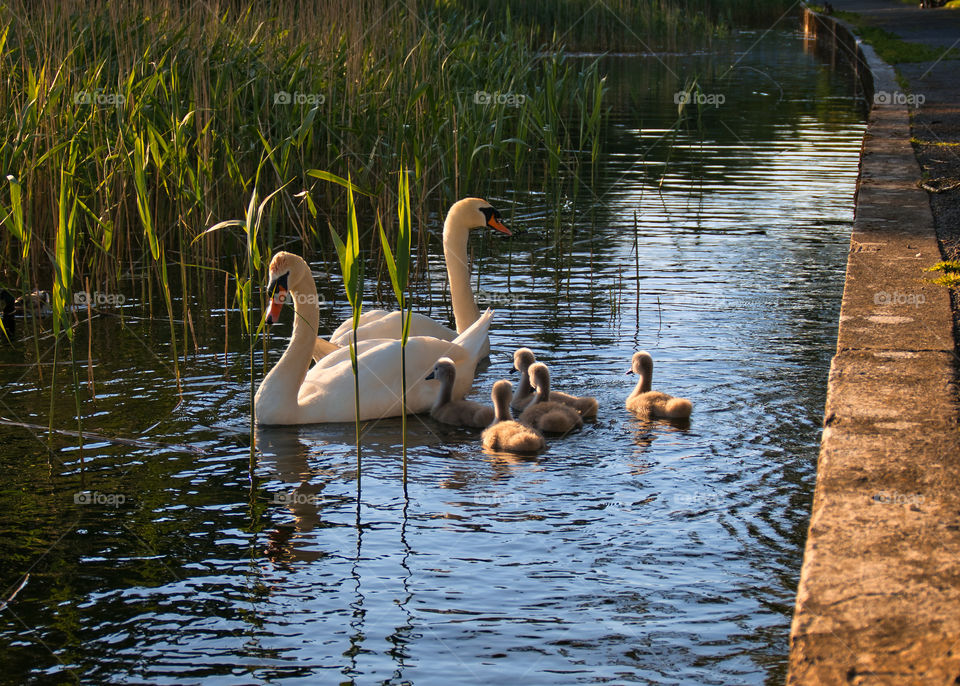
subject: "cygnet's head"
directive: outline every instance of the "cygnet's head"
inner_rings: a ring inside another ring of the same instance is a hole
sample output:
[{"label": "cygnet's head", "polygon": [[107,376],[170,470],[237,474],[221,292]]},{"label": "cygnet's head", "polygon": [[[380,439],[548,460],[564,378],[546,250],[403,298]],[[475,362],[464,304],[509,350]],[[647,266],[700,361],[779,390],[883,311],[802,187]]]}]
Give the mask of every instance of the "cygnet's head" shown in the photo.
[{"label": "cygnet's head", "polygon": [[531,385],[540,393],[549,393],[550,379],[550,375],[547,366],[543,363],[537,362],[530,366],[528,372]]},{"label": "cygnet's head", "polygon": [[436,362],[432,371],[426,378],[426,380],[438,380],[445,385],[452,385],[455,379],[456,373],[456,369],[454,361],[447,357],[443,357]]},{"label": "cygnet's head", "polygon": [[653,362],[651,355],[645,351],[640,351],[633,354],[630,372],[637,374],[641,374],[647,378],[652,374]]},{"label": "cygnet's head", "polygon": [[526,374],[529,368],[536,360],[533,352],[528,348],[523,347],[516,350],[513,357],[514,371],[518,371]]}]

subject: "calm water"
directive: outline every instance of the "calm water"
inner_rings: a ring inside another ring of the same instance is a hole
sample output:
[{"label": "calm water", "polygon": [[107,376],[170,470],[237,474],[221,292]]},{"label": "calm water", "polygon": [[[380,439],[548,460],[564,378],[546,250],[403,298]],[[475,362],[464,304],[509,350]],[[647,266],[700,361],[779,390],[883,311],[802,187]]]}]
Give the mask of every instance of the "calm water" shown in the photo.
[{"label": "calm water", "polygon": [[[477,377],[476,398],[487,398],[492,382],[510,373],[512,351],[526,344],[551,366],[555,387],[598,396],[600,419],[535,459],[503,459],[480,452],[477,433],[439,426],[422,417],[410,420],[410,500],[405,504],[400,486],[399,419],[366,425],[362,504],[357,509],[352,425],[260,430],[258,463],[251,469],[246,431],[249,381],[236,312],[232,314],[225,375],[223,310],[194,312],[198,346],[184,366],[182,403],[169,364],[169,325],[143,319],[138,289],[127,294],[125,321],[104,313],[93,323],[95,401],[83,389],[85,430],[194,447],[198,452],[88,441],[81,458],[74,439],[0,426],[0,580],[5,599],[29,572],[29,581],[0,616],[0,681],[12,683],[308,683],[523,684],[618,683],[750,684],[783,682],[789,625],[813,486],[828,363],[833,351],[864,114],[849,73],[831,71],[790,31],[740,35],[706,54],[606,58],[612,113],[598,179],[561,177],[571,191],[558,216],[535,194],[491,180],[491,196],[519,234],[509,241],[477,236],[473,246],[480,299],[498,306],[489,364]],[[0,351],[0,416],[45,425],[51,408],[49,363],[38,378],[30,344]],[[637,348],[654,354],[656,387],[694,400],[690,427],[638,421],[622,407],[635,379],[623,374]],[[704,96],[722,94],[725,101],[678,126],[673,93],[696,75]],[[53,398],[56,427],[76,429],[71,377],[61,372]],[[442,263],[433,245],[433,296],[421,296],[419,308],[445,316]],[[347,312],[327,279],[321,325],[328,332]],[[269,342],[271,364],[285,347],[291,313]],[[53,362],[48,336],[39,343],[44,363]],[[74,501],[83,489],[98,493],[93,504]],[[82,325],[79,356],[86,357],[87,329]]]}]

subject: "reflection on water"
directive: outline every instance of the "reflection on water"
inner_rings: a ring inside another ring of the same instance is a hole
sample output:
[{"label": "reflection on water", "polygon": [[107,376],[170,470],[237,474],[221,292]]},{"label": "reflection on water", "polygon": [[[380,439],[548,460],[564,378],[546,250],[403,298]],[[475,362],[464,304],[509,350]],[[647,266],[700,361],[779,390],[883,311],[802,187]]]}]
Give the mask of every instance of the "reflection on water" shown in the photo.
[{"label": "reflection on water", "polygon": [[[531,459],[481,451],[478,433],[410,418],[410,503],[401,497],[399,419],[366,423],[363,428],[363,499],[358,509],[352,425],[262,429],[256,433],[260,461],[250,467],[246,422],[249,387],[242,344],[232,345],[224,374],[222,310],[198,323],[198,338],[212,342],[186,361],[182,404],[165,364],[167,323],[99,318],[93,350],[97,395],[86,422],[88,430],[199,446],[204,455],[90,441],[81,453],[68,437],[38,438],[29,430],[3,427],[0,559],[4,589],[13,590],[28,571],[30,580],[2,615],[3,655],[11,681],[234,683],[579,683],[780,683],[784,677],[789,623],[812,490],[827,370],[834,343],[864,116],[849,74],[826,69],[792,32],[739,36],[708,54],[604,58],[613,109],[597,179],[569,171],[555,181],[567,194],[562,207],[542,207],[541,196],[491,177],[485,194],[503,208],[517,235],[507,242],[480,235],[472,245],[479,292],[497,306],[489,366],[478,373],[476,398],[486,400],[494,380],[512,377],[512,352],[525,344],[551,367],[554,387],[599,398],[600,418]],[[635,349],[649,349],[656,362],[655,388],[693,399],[694,418],[686,425],[632,418],[622,406],[636,379],[623,374]],[[52,398],[24,367],[5,366],[1,414],[45,425]],[[696,76],[702,93],[723,93],[725,103],[678,121],[674,93]],[[442,261],[434,255],[430,293],[419,293],[418,309],[445,313]],[[66,373],[53,400],[54,417],[68,427],[74,402]],[[322,326],[336,325],[347,313],[327,281]],[[72,496],[82,490],[126,496],[122,505],[77,504]],[[270,342],[272,362],[284,347],[283,328]],[[16,351],[4,350],[2,364],[17,364]]]}]

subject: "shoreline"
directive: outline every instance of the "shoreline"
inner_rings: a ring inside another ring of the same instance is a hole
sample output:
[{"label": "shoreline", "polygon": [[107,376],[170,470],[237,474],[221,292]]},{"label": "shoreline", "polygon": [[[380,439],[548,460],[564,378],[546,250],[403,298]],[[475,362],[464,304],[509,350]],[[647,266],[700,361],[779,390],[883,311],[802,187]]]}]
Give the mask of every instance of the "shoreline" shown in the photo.
[{"label": "shoreline", "polygon": [[788,684],[887,683],[954,683],[960,667],[960,537],[960,496],[953,484],[960,480],[960,433],[956,401],[953,317],[948,290],[931,284],[923,269],[942,259],[929,198],[917,185],[922,173],[912,146],[910,113],[902,98],[874,98],[874,94],[901,92],[894,70],[841,21],[804,10],[804,28],[817,42],[852,56],[872,105],[863,146],[836,351],[831,366],[815,492],[790,637]]}]

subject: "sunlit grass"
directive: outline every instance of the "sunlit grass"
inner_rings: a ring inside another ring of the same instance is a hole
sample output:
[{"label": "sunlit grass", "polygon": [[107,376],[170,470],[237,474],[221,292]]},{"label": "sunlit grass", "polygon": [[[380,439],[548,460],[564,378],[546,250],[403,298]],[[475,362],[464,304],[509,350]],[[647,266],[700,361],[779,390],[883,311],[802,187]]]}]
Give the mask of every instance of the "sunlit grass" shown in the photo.
[{"label": "sunlit grass", "polygon": [[931,283],[950,288],[960,288],[960,260],[946,260],[941,261],[926,269],[927,272],[939,272],[939,275]]},{"label": "sunlit grass", "polygon": [[[163,313],[170,322],[172,364],[179,383],[180,356],[187,354],[191,300],[182,297],[182,330],[177,325],[175,280],[182,289],[216,271],[229,273],[246,323],[259,270],[255,256],[272,254],[279,241],[299,241],[304,253],[333,254],[333,244],[324,224],[345,225],[349,214],[345,196],[324,182],[351,173],[355,188],[367,191],[352,209],[363,218],[361,244],[375,246],[363,259],[380,259],[372,217],[394,215],[399,204],[392,175],[402,158],[415,176],[406,210],[422,245],[428,221],[462,195],[487,195],[495,181],[539,179],[557,207],[564,191],[556,182],[557,171],[596,162],[603,114],[603,82],[596,64],[582,64],[531,40],[521,25],[499,26],[466,9],[421,2],[395,4],[377,0],[358,4],[327,0],[310,0],[294,8],[272,4],[182,4],[167,0],[58,3],[14,1],[0,5],[0,165],[7,177],[0,190],[0,285],[15,293],[54,290],[58,334],[70,332],[66,314],[72,295],[87,281],[108,294],[136,289],[147,317]],[[256,213],[256,228],[242,235],[206,229],[238,214],[259,189],[261,197],[276,190],[276,201]]]},{"label": "sunlit grass", "polygon": [[934,61],[960,58],[960,52],[955,49],[947,49],[905,41],[895,34],[879,27],[870,25],[861,15],[853,12],[837,11],[834,15],[850,23],[859,37],[872,46],[883,60],[890,64]]},{"label": "sunlit grass", "polygon": [[[202,2],[185,9],[169,0],[135,4],[108,2],[9,4],[0,7],[0,128],[0,165],[17,179],[23,220],[0,238],[0,259],[6,267],[25,252],[31,265],[17,285],[21,292],[35,286],[28,275],[49,273],[49,263],[27,241],[51,246],[56,222],[48,198],[58,196],[66,154],[75,156],[68,192],[77,199],[75,271],[114,291],[126,266],[160,265],[151,278],[166,301],[162,261],[175,253],[179,264],[217,265],[224,256],[244,249],[231,236],[218,234],[193,241],[208,225],[237,213],[237,198],[248,197],[262,156],[269,162],[259,182],[263,189],[290,184],[265,217],[265,250],[278,234],[294,236],[315,249],[331,247],[323,223],[345,221],[344,198],[312,180],[306,170],[318,167],[344,176],[349,167],[356,183],[374,194],[356,209],[366,217],[393,215],[397,201],[391,175],[402,155],[420,180],[410,197],[419,219],[441,210],[462,194],[484,195],[496,177],[538,178],[537,170],[570,163],[570,151],[597,145],[596,103],[602,86],[595,66],[584,67],[530,43],[519,26],[500,32],[474,14],[429,3],[398,4],[371,2],[356,6],[324,0],[303,3],[298,10],[255,4],[214,13]],[[0,198],[4,216],[13,216],[10,186]]]}]

